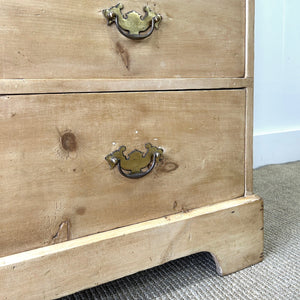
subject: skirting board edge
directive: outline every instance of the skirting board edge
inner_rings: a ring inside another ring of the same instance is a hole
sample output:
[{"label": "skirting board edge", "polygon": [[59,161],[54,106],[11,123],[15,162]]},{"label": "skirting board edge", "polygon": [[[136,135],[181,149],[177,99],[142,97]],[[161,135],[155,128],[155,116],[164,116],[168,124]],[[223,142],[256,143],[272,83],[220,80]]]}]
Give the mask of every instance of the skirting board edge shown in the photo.
[{"label": "skirting board edge", "polygon": [[296,161],[300,160],[300,130],[295,130],[293,131],[288,131],[276,132],[261,134],[255,134],[253,140],[253,155],[254,157],[253,162],[254,168],[256,168],[264,165],[284,163],[289,162]]}]

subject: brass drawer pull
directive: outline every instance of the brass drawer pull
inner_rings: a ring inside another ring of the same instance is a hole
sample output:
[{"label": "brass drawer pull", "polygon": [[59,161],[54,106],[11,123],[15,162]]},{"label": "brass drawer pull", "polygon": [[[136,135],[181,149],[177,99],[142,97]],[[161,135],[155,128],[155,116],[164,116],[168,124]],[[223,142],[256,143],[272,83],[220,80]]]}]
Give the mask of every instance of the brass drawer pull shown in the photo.
[{"label": "brass drawer pull", "polygon": [[[103,14],[108,21],[108,26],[115,22],[117,28],[121,34],[130,39],[137,40],[143,39],[149,37],[152,33],[155,27],[157,30],[162,19],[161,15],[154,12],[147,5],[143,8],[145,15],[143,16],[135,11],[131,11],[123,15],[121,11],[125,6],[120,3],[108,9],[103,9]],[[147,32],[144,34],[140,33]]]},{"label": "brass drawer pull", "polygon": [[[105,158],[112,169],[118,164],[119,171],[122,175],[128,178],[133,179],[137,179],[143,177],[151,172],[155,166],[156,162],[162,157],[163,149],[153,146],[149,142],[144,147],[148,150],[145,154],[139,150],[135,150],[128,154],[128,158],[124,155],[125,149],[126,151],[126,146],[122,146],[117,150],[106,156]],[[143,172],[142,169],[146,168],[147,167],[149,168]]]}]

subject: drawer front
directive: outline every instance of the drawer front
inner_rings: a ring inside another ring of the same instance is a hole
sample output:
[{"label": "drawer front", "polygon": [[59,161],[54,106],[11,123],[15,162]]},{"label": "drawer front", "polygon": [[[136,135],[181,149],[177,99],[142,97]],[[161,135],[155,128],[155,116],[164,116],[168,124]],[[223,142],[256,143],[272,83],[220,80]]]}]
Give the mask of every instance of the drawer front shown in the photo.
[{"label": "drawer front", "polygon": [[[0,204],[0,255],[2,256],[91,234],[207,205],[241,196],[244,192],[245,90],[219,90],[210,91],[131,93],[4,96],[0,97]],[[145,143],[150,143],[164,150],[164,157],[147,176],[139,179],[128,179],[121,175],[117,168],[110,169],[105,156],[125,144],[129,152],[135,149],[145,151]]]},{"label": "drawer front", "polygon": [[119,1],[89,0],[91,1],[73,0],[60,1],[56,0],[47,1],[35,0],[5,0],[1,2],[0,19],[0,41],[1,47],[0,78],[9,79],[66,79],[157,78],[191,78],[244,77],[245,46],[245,0],[228,0],[158,1],[140,1],[135,0],[123,1],[124,6],[123,13],[133,10],[143,14],[142,8],[145,4],[162,15],[163,19],[158,30],[155,29],[149,38],[138,41],[130,40],[119,33],[115,25],[107,26],[107,22],[101,11],[115,5]]}]

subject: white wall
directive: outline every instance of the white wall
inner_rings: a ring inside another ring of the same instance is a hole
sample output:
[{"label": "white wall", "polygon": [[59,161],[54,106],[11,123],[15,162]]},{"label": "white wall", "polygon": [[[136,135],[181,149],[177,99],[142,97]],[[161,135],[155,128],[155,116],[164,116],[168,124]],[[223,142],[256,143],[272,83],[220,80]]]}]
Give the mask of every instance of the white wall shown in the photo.
[{"label": "white wall", "polygon": [[254,96],[254,167],[269,164],[300,160],[300,0],[256,0],[255,39],[255,81],[254,85],[255,89]]}]

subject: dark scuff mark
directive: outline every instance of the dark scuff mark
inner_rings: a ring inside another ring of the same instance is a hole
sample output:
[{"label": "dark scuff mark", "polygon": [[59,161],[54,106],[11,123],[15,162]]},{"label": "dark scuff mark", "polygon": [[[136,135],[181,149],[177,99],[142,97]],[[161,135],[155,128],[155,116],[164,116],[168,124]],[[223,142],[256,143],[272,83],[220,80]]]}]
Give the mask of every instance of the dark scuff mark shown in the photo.
[{"label": "dark scuff mark", "polygon": [[76,210],[76,214],[80,215],[84,215],[86,211],[86,207],[78,207]]},{"label": "dark scuff mark", "polygon": [[165,161],[161,166],[159,169],[161,172],[167,173],[175,171],[179,166],[179,165],[174,162],[169,161]]},{"label": "dark scuff mark", "polygon": [[120,55],[123,62],[127,70],[129,70],[130,60],[129,54],[127,50],[121,45],[119,41],[116,44],[116,50],[119,55]]},{"label": "dark scuff mark", "polygon": [[177,205],[178,205],[176,200],[175,202],[174,200],[173,206],[173,210],[176,210]]},{"label": "dark scuff mark", "polygon": [[182,212],[185,213],[189,212],[189,209],[185,206],[183,205],[181,209]]}]

